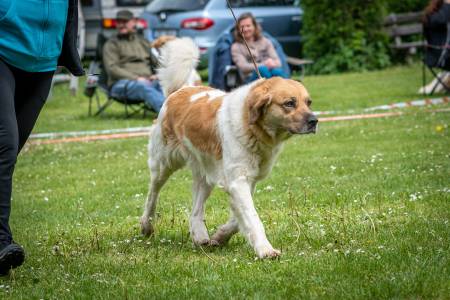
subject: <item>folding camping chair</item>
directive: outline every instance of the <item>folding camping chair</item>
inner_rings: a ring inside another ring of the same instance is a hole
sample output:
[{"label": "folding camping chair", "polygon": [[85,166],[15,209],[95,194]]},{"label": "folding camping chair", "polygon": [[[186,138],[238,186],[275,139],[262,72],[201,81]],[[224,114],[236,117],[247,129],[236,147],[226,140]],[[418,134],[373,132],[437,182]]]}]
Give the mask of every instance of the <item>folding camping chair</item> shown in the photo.
[{"label": "folding camping chair", "polygon": [[450,86],[448,82],[445,78],[450,75],[450,23],[447,23],[447,34],[445,42],[443,45],[433,45],[430,40],[430,36],[425,27],[423,31],[426,42],[424,53],[422,76],[423,78],[423,93],[426,94],[426,88],[425,90],[426,80],[426,67],[431,72],[434,77],[435,81],[429,94],[433,94],[440,83],[444,87],[447,92],[450,92]]},{"label": "folding camping chair", "polygon": [[[144,100],[129,99],[125,97],[119,97],[111,94],[110,88],[107,84],[108,80],[108,75],[103,65],[103,47],[107,39],[102,33],[98,34],[97,42],[96,57],[90,64],[86,83],[84,93],[89,99],[89,106],[88,115],[92,116],[92,106],[95,98],[97,109],[93,116],[99,115],[104,111],[113,103],[116,102],[123,104],[125,111],[125,116],[129,117],[138,113],[142,112],[145,118],[147,112],[152,111],[145,103]],[[99,88],[107,95],[107,101],[101,104],[97,88]]]}]

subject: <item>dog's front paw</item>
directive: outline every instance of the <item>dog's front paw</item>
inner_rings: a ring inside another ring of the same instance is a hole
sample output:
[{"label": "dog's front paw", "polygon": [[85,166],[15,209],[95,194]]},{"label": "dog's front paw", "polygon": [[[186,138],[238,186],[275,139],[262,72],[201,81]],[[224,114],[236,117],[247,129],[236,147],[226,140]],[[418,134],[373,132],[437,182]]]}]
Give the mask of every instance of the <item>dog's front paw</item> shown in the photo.
[{"label": "dog's front paw", "polygon": [[215,247],[219,246],[219,244],[216,240],[210,239],[203,239],[199,240],[193,240],[194,245],[196,246],[211,247]]},{"label": "dog's front paw", "polygon": [[261,248],[256,251],[258,256],[260,259],[269,258],[276,258],[280,256],[281,255],[281,251],[277,249],[273,249],[272,247],[264,247],[262,248]]},{"label": "dog's front paw", "polygon": [[229,240],[231,236],[223,234],[222,232],[218,231],[211,237],[211,245],[214,246],[222,246],[226,244]]},{"label": "dog's front paw", "polygon": [[211,247],[215,247],[219,246],[219,244],[216,240],[207,238],[202,238],[204,239],[193,239],[193,244],[196,246]]},{"label": "dog's front paw", "polygon": [[148,219],[143,217],[141,219],[141,232],[143,235],[148,237],[154,233],[154,229],[152,225]]},{"label": "dog's front paw", "polygon": [[199,246],[209,246],[211,241],[209,239],[205,238],[203,239],[193,239],[193,241],[194,245]]},{"label": "dog's front paw", "polygon": [[210,242],[210,246],[215,247],[221,246],[221,245],[217,240],[211,239]]}]

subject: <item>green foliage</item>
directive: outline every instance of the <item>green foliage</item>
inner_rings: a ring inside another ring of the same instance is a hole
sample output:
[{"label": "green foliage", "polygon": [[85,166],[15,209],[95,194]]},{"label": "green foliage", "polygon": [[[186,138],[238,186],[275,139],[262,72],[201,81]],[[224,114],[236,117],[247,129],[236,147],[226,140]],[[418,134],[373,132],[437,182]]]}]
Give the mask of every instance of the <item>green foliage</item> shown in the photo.
[{"label": "green foliage", "polygon": [[347,71],[357,71],[378,69],[388,66],[390,62],[388,54],[386,37],[382,32],[382,17],[384,13],[384,6],[382,1],[353,0],[334,1],[330,0],[319,1],[311,0],[303,0],[301,4],[304,12],[302,37],[304,37],[304,50],[305,56],[314,60],[313,72],[322,74]]},{"label": "green foliage", "polygon": [[399,13],[408,12],[421,11],[425,8],[429,1],[430,0],[405,0],[401,1],[397,0],[385,0],[386,2],[387,11],[390,13]]}]

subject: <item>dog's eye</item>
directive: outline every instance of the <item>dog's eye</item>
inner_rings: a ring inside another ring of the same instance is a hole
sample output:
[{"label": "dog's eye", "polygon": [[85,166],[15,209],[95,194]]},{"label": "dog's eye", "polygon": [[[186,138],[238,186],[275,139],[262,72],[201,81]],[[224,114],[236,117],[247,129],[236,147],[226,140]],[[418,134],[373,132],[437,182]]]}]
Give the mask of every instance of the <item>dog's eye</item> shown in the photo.
[{"label": "dog's eye", "polygon": [[313,100],[309,99],[307,101],[307,105],[309,108],[312,104],[312,101]]},{"label": "dog's eye", "polygon": [[296,106],[296,99],[294,98],[292,98],[283,103],[284,106],[290,108],[295,108]]}]

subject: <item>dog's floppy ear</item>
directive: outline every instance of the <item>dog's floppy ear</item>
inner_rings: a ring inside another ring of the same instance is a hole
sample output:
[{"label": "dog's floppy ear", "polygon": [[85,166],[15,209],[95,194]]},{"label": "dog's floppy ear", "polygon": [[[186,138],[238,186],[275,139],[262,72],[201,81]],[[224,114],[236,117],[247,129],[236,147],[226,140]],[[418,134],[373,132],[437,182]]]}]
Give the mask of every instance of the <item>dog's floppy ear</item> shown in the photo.
[{"label": "dog's floppy ear", "polygon": [[258,119],[262,116],[267,108],[270,104],[272,100],[272,96],[267,93],[263,93],[265,94],[257,94],[255,95],[256,97],[252,99],[249,99],[248,106],[249,104],[249,124],[252,125],[256,123]]}]

